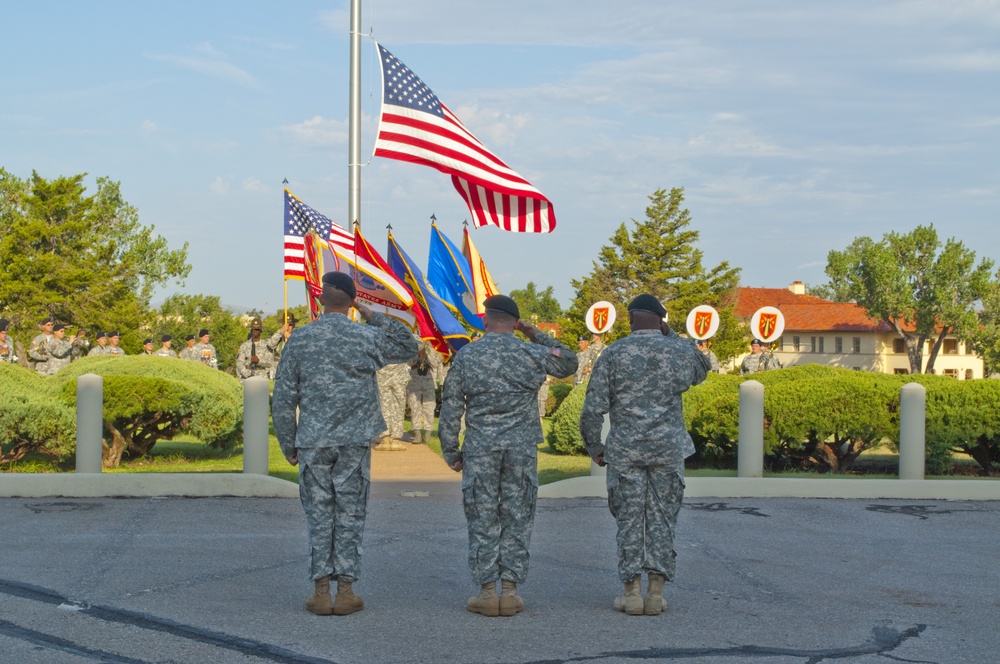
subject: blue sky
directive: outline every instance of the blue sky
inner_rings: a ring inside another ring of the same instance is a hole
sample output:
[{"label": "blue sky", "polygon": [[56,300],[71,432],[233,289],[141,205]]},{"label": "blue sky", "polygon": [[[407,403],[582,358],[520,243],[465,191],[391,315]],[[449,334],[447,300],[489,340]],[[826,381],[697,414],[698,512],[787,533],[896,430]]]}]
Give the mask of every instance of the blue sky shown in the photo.
[{"label": "blue sky", "polygon": [[[365,3],[363,27],[417,73],[484,143],[552,200],[559,225],[552,235],[516,235],[488,227],[472,235],[502,290],[551,285],[564,305],[572,295],[570,280],[588,274],[600,248],[621,222],[643,218],[648,195],[658,188],[683,187],[707,267],[725,260],[741,268],[743,285],[781,287],[795,280],[823,284],[826,255],[860,237],[933,223],[943,238],[957,237],[983,257],[1000,260],[1000,6],[997,0],[796,2],[783,0],[753,2],[512,0],[503,3],[379,0]],[[282,304],[282,179],[303,201],[347,226],[348,3],[290,1],[282,3],[20,2],[4,9],[3,80],[0,89],[0,165],[24,178],[34,169],[47,178],[84,172],[121,181],[124,195],[174,248],[190,241],[191,275],[183,288],[171,283],[158,297],[177,291],[220,295],[226,304],[275,310]],[[445,233],[458,242],[467,210],[446,176],[430,169],[377,158],[362,173],[362,226],[368,240],[384,251],[386,224],[411,256],[425,265],[431,213]],[[373,45],[365,41],[363,160],[371,156],[381,90]],[[301,283],[291,282],[289,303],[304,303]]]}]

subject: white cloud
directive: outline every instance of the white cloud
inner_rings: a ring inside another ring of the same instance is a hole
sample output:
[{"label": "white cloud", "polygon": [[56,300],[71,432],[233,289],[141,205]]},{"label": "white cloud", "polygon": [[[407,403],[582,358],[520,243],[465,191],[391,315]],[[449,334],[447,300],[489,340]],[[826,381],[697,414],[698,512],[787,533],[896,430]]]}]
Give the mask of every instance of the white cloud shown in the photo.
[{"label": "white cloud", "polygon": [[250,73],[229,61],[226,55],[218,51],[208,41],[191,48],[186,55],[163,54],[147,54],[148,58],[174,65],[212,77],[221,79],[247,87],[252,87],[256,85],[256,81]]},{"label": "white cloud", "polygon": [[141,129],[148,132],[155,132],[159,130],[158,126],[153,120],[147,119],[141,123]]},{"label": "white cloud", "polygon": [[242,186],[243,191],[252,192],[266,193],[270,191],[270,188],[264,184],[261,180],[253,177],[249,177],[244,179]]},{"label": "white cloud", "polygon": [[528,123],[528,114],[510,114],[496,108],[482,108],[476,103],[459,105],[454,112],[461,119],[463,124],[482,142],[488,147],[500,146],[509,144],[515,140],[515,136],[520,133]]},{"label": "white cloud", "polygon": [[230,187],[227,179],[225,179],[221,176],[217,176],[213,182],[209,187],[212,193],[219,196],[223,196],[229,193]]},{"label": "white cloud", "polygon": [[340,121],[332,119],[328,120],[319,114],[311,118],[299,123],[279,127],[279,131],[290,135],[299,143],[309,147],[318,147],[325,148],[346,145],[348,137],[348,124],[346,120]]}]

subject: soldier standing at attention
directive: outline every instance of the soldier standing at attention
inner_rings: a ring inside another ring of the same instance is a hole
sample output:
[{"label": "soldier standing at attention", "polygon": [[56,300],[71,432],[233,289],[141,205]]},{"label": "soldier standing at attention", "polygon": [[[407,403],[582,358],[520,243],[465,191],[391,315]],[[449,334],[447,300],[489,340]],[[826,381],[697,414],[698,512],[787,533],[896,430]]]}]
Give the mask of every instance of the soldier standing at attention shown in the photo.
[{"label": "soldier standing at attention", "polygon": [[48,375],[48,369],[49,355],[48,350],[49,342],[52,340],[54,321],[50,316],[42,320],[40,324],[42,332],[33,339],[30,345],[28,354],[31,362],[33,362],[36,373],[43,376]]},{"label": "soldier standing at attention", "polygon": [[196,339],[195,335],[191,334],[186,336],[185,340],[186,342],[186,347],[179,352],[178,356],[180,359],[196,361],[200,359],[195,351]]},{"label": "soldier standing at attention", "polygon": [[47,363],[47,371],[46,375],[52,375],[62,368],[69,365],[72,361],[73,343],[65,339],[65,325],[61,323],[53,325],[53,336],[48,345],[48,351],[49,359]]},{"label": "soldier standing at attention", "polygon": [[605,347],[600,336],[595,334],[589,343],[582,337],[579,339],[580,345],[580,351],[578,354],[578,367],[574,377],[574,385],[578,385],[588,380],[594,364],[603,351]]},{"label": "soldier standing at attention", "polygon": [[434,412],[436,405],[436,377],[439,370],[433,358],[438,353],[425,342],[420,349],[416,357],[409,362],[409,379],[407,387],[407,400],[411,415],[411,428],[414,438],[413,442],[417,444],[430,443],[431,432],[434,427]]},{"label": "soldier standing at attention", "polygon": [[172,343],[172,335],[168,334],[161,335],[161,348],[153,353],[155,356],[162,357],[168,357],[177,358],[177,353],[171,349]]},{"label": "soldier standing at attention", "polygon": [[[480,594],[468,599],[467,610],[487,616],[512,616],[523,609],[523,600],[516,594],[517,585],[525,581],[528,569],[528,547],[533,523],[537,493],[537,445],[542,442],[537,393],[547,374],[563,379],[573,374],[577,367],[576,355],[554,339],[521,320],[516,302],[503,294],[485,299],[485,336],[463,347],[456,355],[445,380],[439,430],[444,459],[455,472],[462,471],[463,501],[469,531],[469,563],[474,581],[481,586]],[[459,428],[464,413],[467,426],[463,446],[459,451]],[[528,344],[514,337],[515,329],[532,341]],[[499,579],[503,590],[498,598],[496,584]]]},{"label": "soldier standing at attention", "polygon": [[[641,294],[628,305],[631,334],[606,348],[592,370],[579,426],[589,455],[601,466],[607,465],[608,506],[617,523],[618,571],[625,590],[614,602],[614,608],[630,615],[657,615],[665,609],[663,590],[665,581],[673,579],[675,568],[674,534],[684,489],[684,459],[696,452],[683,420],[681,393],[704,380],[711,366],[707,357],[698,351],[693,341],[679,338],[662,319],[667,311],[653,295]],[[610,413],[610,430],[605,443],[600,442],[604,415]],[[641,595],[641,573],[649,574],[646,598]]]},{"label": "soldier standing at attention", "polygon": [[711,367],[711,372],[718,373],[720,372],[720,365],[717,357],[712,350],[708,347],[707,340],[697,340],[696,345],[699,351],[709,359]]},{"label": "soldier standing at attention", "polygon": [[[386,427],[377,405],[376,370],[390,363],[407,362],[419,348],[409,329],[402,323],[355,302],[356,290],[352,277],[338,271],[324,274],[321,299],[324,315],[289,338],[278,366],[273,398],[273,422],[281,449],[291,465],[299,465],[300,497],[306,515],[310,545],[310,570],[316,591],[306,602],[306,609],[317,615],[346,615],[363,609],[363,599],[353,594],[352,585],[360,576],[361,548],[368,494],[370,458],[369,441]],[[368,325],[353,323],[347,316],[353,305]],[[330,578],[337,579],[337,594],[331,602]]]},{"label": "soldier standing at attention", "polygon": [[218,361],[215,347],[209,342],[210,338],[210,330],[202,328],[198,333],[199,341],[193,348],[197,360],[204,364],[213,368],[218,368]]},{"label": "soldier standing at attention", "polygon": [[95,336],[96,345],[86,354],[89,356],[99,356],[107,354],[107,345],[108,341],[106,332],[98,331]]},{"label": "soldier standing at attention", "polygon": [[755,339],[751,343],[751,354],[744,358],[741,364],[740,375],[742,375],[781,368],[781,364],[769,351],[769,344],[768,343]]},{"label": "soldier standing at attention", "polygon": [[407,449],[400,440],[403,434],[406,404],[406,392],[409,379],[409,357],[406,362],[391,364],[378,371],[377,378],[380,404],[383,417],[386,423],[386,430],[382,432],[380,441],[373,449],[377,451],[401,451]]},{"label": "soldier standing at attention", "polygon": [[108,334],[108,338],[109,344],[104,354],[114,356],[123,356],[127,353],[119,346],[120,340],[120,335],[118,331],[110,331]]},{"label": "soldier standing at attention", "polygon": [[0,362],[15,364],[19,361],[16,354],[14,341],[8,335],[9,320],[0,317]]},{"label": "soldier standing at attention", "polygon": [[142,354],[145,355],[150,356],[154,355],[153,347],[154,343],[152,338],[148,338],[143,341],[143,350]]}]

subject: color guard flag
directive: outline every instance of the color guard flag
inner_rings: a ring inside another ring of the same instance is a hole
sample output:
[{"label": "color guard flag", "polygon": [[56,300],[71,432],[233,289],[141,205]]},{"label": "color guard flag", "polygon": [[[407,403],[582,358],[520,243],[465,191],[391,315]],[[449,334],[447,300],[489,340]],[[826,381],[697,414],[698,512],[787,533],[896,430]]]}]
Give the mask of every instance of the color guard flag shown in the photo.
[{"label": "color guard flag", "polygon": [[305,237],[310,232],[325,242],[330,236],[333,224],[331,220],[305,204],[285,188],[284,207],[284,279],[306,280],[305,261],[306,256]]},{"label": "color guard flag", "polygon": [[495,225],[508,231],[537,233],[550,232],[555,228],[556,222],[551,202],[527,181],[486,148],[437,97],[431,89],[406,66],[378,43],[383,83],[382,105],[374,156],[406,161],[431,167],[452,176],[453,185],[467,203],[475,226]]},{"label": "color guard flag", "polygon": [[477,315],[475,292],[468,261],[458,248],[432,223],[427,275],[427,281],[435,292],[446,302],[454,308],[466,324],[484,332],[483,320]]},{"label": "color guard flag", "polygon": [[484,301],[489,297],[500,293],[478,251],[472,241],[469,232],[465,228],[464,233],[463,254],[469,263],[476,301],[476,313],[482,317],[485,313]]}]

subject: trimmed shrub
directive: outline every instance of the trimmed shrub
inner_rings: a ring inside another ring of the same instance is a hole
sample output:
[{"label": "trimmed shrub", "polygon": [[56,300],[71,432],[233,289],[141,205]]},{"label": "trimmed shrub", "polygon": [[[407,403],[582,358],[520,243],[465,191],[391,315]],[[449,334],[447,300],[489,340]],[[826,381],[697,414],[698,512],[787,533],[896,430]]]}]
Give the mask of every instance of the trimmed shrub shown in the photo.
[{"label": "trimmed shrub", "polygon": [[556,382],[549,386],[548,398],[546,402],[546,415],[554,414],[574,387],[572,382]]},{"label": "trimmed shrub", "polygon": [[547,441],[553,450],[562,454],[572,454],[585,455],[586,451],[580,431],[580,418],[586,395],[587,382],[577,386],[573,387],[554,414],[548,435]]},{"label": "trimmed shrub", "polygon": [[0,462],[7,463],[18,461],[33,452],[48,456],[60,463],[66,463],[75,454],[76,426],[75,409],[52,397],[45,378],[40,377],[31,370],[15,365],[0,362],[0,382],[4,387],[0,392]]}]

